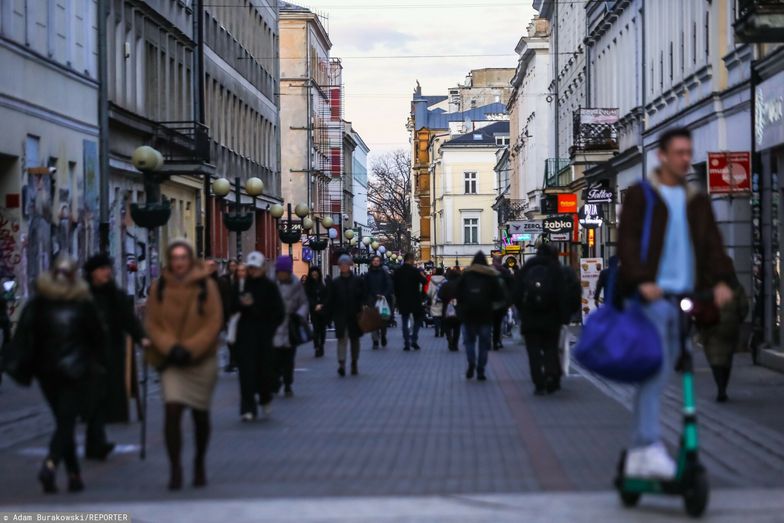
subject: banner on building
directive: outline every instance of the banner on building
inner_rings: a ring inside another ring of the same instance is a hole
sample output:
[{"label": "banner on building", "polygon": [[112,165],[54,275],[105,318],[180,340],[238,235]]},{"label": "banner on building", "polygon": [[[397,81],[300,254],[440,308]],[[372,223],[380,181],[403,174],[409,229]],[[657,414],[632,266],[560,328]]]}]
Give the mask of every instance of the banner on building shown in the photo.
[{"label": "banner on building", "polygon": [[512,221],[508,223],[508,231],[510,235],[523,234],[533,235],[540,234],[544,232],[542,221]]},{"label": "banner on building", "polygon": [[619,119],[619,109],[615,108],[581,108],[579,111],[580,118],[579,122],[581,125],[586,124],[607,124],[611,125],[617,123]]},{"label": "banner on building", "polygon": [[601,227],[603,223],[603,214],[599,204],[587,203],[581,207],[579,213],[578,212],[580,226],[587,229],[595,229]]},{"label": "banner on building", "polygon": [[569,214],[570,215],[563,215],[550,217],[544,220],[543,225],[546,233],[551,241],[571,241],[573,237],[573,233],[575,229],[575,225],[573,215]]},{"label": "banner on building", "polygon": [[751,168],[750,152],[708,152],[708,171],[709,193],[714,194],[745,193],[751,190],[750,176]]},{"label": "banner on building", "polygon": [[600,180],[590,185],[586,190],[584,199],[587,204],[595,204],[612,203],[614,200],[614,192],[610,187],[609,180]]},{"label": "banner on building", "polygon": [[584,321],[591,312],[596,309],[596,306],[594,298],[600,274],[603,268],[603,258],[582,258],[580,261],[580,275],[582,291],[581,306],[581,310]]},{"label": "banner on building", "polygon": [[577,195],[572,193],[557,194],[557,212],[560,214],[573,214],[577,213]]}]

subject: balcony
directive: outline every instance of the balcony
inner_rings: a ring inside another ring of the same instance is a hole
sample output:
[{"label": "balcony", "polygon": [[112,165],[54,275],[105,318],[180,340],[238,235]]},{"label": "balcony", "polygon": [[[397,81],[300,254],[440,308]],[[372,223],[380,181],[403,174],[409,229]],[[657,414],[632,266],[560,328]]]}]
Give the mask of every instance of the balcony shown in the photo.
[{"label": "balcony", "polygon": [[499,224],[505,224],[511,221],[525,219],[525,213],[528,209],[528,201],[526,200],[502,198],[495,203],[494,208],[498,213]]},{"label": "balcony", "polygon": [[736,20],[734,26],[737,39],[745,43],[772,43],[784,41],[784,0],[737,0]]},{"label": "balcony", "polygon": [[545,165],[544,188],[564,187],[571,183],[571,168],[570,170],[571,160],[568,158],[550,158],[545,160]]},{"label": "balcony", "polygon": [[615,108],[581,108],[574,112],[573,119],[573,141],[572,154],[576,151],[584,152],[591,151],[618,151],[618,133],[617,126],[619,111]]},{"label": "balcony", "polygon": [[210,174],[213,169],[208,165],[210,161],[210,140],[208,127],[195,121],[174,121],[170,122],[158,122],[153,128],[153,141],[154,145],[164,157],[165,161],[163,170],[169,174]]}]

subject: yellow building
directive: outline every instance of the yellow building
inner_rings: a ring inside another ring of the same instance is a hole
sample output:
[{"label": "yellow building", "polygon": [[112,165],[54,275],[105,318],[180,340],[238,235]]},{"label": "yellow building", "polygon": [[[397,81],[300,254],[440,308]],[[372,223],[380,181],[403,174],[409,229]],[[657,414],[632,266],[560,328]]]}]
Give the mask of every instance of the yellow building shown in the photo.
[{"label": "yellow building", "polygon": [[432,259],[437,265],[450,266],[458,265],[462,267],[469,265],[475,253],[480,250],[487,255],[497,247],[498,226],[496,213],[492,208],[497,195],[497,181],[494,169],[497,162],[496,152],[509,144],[509,121],[488,122],[467,133],[455,135],[443,133],[434,137],[432,142],[435,161],[431,162],[430,170],[432,181],[432,214],[434,218],[430,242]]}]

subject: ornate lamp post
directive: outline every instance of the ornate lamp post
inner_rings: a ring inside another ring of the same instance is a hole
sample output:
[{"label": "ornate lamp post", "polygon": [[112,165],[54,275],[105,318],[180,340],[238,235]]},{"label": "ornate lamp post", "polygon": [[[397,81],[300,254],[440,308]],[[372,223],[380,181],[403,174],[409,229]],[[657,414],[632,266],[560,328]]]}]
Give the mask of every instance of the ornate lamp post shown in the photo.
[{"label": "ornate lamp post", "polygon": [[324,235],[320,232],[322,224],[327,230],[330,231],[334,221],[328,216],[323,218],[317,217],[313,220],[306,218],[303,221],[303,228],[307,231],[312,230],[315,221],[315,234],[308,237],[308,246],[314,251],[320,253],[324,251],[328,247],[329,237],[329,232]]},{"label": "ornate lamp post", "polygon": [[[260,196],[263,192],[264,188],[264,184],[262,180],[256,177],[252,177],[247,180],[245,186],[246,191],[253,201],[251,212],[241,212],[241,202],[240,177],[236,176],[234,183],[235,203],[233,213],[224,213],[224,221],[228,229],[236,234],[236,242],[237,258],[242,259],[242,242],[241,233],[250,229],[254,222],[256,197]],[[231,184],[227,178],[219,178],[213,182],[212,188],[215,195],[221,198],[227,197],[231,190]]]},{"label": "ornate lamp post", "polygon": [[[278,229],[281,242],[289,245],[288,246],[289,257],[293,255],[293,244],[298,243],[301,239],[304,229],[303,224],[310,211],[306,204],[297,204],[293,211],[299,220],[292,219],[292,205],[289,203],[286,208],[278,204],[273,205],[270,209],[270,213],[278,222]],[[283,214],[287,214],[287,219],[282,220]]]}]

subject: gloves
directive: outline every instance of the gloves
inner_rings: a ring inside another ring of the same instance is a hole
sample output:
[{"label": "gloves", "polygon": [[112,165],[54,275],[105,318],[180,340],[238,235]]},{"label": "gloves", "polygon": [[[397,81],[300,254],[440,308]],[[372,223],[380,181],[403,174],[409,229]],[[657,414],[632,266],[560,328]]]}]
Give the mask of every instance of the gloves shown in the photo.
[{"label": "gloves", "polygon": [[167,362],[171,365],[177,367],[183,367],[190,363],[191,359],[191,355],[189,351],[183,347],[179,345],[174,345],[171,349],[168,355]]}]

